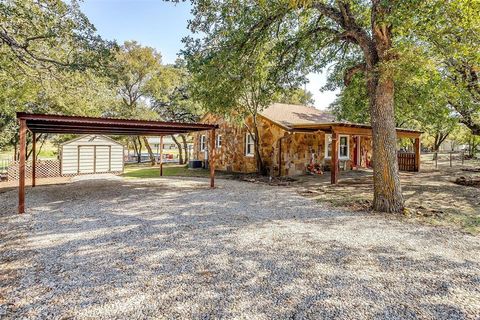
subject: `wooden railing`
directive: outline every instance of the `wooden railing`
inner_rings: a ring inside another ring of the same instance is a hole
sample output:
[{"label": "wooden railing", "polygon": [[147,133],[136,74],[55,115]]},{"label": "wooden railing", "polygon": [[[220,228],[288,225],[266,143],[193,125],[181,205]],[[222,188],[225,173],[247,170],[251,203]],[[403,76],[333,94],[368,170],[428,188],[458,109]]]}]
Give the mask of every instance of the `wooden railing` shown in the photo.
[{"label": "wooden railing", "polygon": [[412,172],[417,171],[415,160],[415,153],[407,152],[397,152],[399,170],[402,171],[407,171]]}]

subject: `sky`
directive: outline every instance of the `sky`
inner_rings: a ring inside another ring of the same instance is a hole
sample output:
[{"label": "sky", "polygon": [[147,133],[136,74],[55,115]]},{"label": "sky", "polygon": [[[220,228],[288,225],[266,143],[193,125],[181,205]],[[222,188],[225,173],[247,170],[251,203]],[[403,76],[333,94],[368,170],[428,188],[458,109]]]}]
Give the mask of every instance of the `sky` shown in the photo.
[{"label": "sky", "polygon": [[[81,4],[82,10],[96,27],[99,34],[104,38],[110,40],[117,40],[118,44],[128,40],[135,40],[145,46],[153,47],[162,54],[163,63],[173,63],[183,46],[181,39],[189,34],[187,27],[188,21],[191,17],[189,1],[176,4],[159,0],[84,0]],[[325,81],[326,73],[321,74],[310,74],[306,88],[313,93],[315,101],[315,108],[326,109],[331,102],[335,99],[337,92],[319,92]]]}]

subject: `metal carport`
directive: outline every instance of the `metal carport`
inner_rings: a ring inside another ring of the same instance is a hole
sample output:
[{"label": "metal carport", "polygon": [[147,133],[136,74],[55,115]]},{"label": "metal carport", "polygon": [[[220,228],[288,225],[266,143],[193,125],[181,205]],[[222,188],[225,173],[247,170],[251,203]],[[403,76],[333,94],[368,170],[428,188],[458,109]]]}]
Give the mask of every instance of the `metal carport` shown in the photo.
[{"label": "metal carport", "polygon": [[19,192],[18,213],[25,213],[25,175],[26,153],[26,136],[27,130],[31,132],[33,136],[32,169],[32,187],[35,187],[35,164],[36,160],[35,143],[35,137],[37,133],[76,134],[94,134],[117,135],[162,136],[166,135],[186,133],[197,131],[210,131],[210,186],[214,188],[215,164],[215,130],[219,126],[214,124],[168,122],[140,120],[107,118],[38,114],[18,112],[17,115],[20,125],[20,141],[19,146],[20,150],[19,175]]}]

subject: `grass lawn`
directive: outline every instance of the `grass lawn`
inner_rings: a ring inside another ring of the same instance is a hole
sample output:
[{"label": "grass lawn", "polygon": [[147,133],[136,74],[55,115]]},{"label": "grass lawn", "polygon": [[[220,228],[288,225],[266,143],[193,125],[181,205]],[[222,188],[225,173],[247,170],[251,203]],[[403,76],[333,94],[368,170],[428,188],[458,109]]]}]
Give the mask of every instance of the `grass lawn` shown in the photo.
[{"label": "grass lawn", "polygon": [[[209,177],[209,170],[203,169],[188,169],[185,165],[167,164],[163,166],[163,176],[174,176],[197,177]],[[153,167],[149,165],[126,165],[123,176],[129,178],[159,178],[159,165]]]}]

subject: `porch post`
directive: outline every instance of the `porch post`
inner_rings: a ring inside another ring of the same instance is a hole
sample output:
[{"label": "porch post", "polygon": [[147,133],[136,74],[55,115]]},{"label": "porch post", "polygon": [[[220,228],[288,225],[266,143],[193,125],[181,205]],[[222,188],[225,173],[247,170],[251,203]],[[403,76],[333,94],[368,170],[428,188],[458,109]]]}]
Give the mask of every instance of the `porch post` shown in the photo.
[{"label": "porch post", "polygon": [[37,133],[33,132],[32,139],[33,139],[32,144],[32,187],[35,187],[36,183],[36,134]]},{"label": "porch post", "polygon": [[160,136],[159,147],[159,156],[160,176],[163,176],[163,136]]},{"label": "porch post", "polygon": [[415,171],[418,172],[420,171],[420,156],[421,150],[420,137],[416,138],[415,139],[414,147],[415,155]]},{"label": "porch post", "polygon": [[19,145],[20,150],[19,151],[20,154],[19,158],[19,194],[18,213],[22,215],[25,211],[25,174],[26,152],[26,120],[20,118],[20,130],[19,134],[20,138]]},{"label": "porch post", "polygon": [[338,156],[338,133],[332,130],[331,156],[331,184],[337,184],[338,182],[339,167]]},{"label": "porch post", "polygon": [[356,153],[357,163],[355,164],[357,168],[357,169],[361,167],[361,137],[360,135],[356,137]]},{"label": "porch post", "polygon": [[210,188],[214,188],[215,168],[215,154],[216,140],[215,129],[212,129],[210,133],[210,152],[209,156],[210,178]]}]

